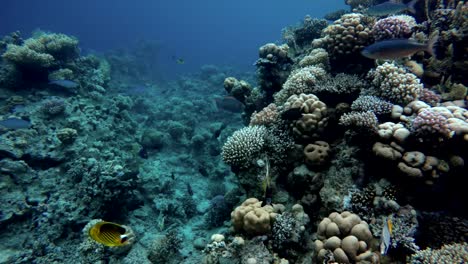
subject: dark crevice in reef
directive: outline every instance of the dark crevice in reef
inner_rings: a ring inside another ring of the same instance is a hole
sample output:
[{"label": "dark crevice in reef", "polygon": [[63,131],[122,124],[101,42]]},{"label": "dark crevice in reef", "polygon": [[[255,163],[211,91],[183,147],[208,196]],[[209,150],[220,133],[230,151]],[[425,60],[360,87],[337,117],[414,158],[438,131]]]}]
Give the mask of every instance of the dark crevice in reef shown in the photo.
[{"label": "dark crevice in reef", "polygon": [[59,160],[49,156],[45,156],[41,157],[33,156],[29,154],[24,154],[21,159],[25,161],[28,165],[30,167],[34,169],[45,170],[61,165],[64,161],[63,160]]}]

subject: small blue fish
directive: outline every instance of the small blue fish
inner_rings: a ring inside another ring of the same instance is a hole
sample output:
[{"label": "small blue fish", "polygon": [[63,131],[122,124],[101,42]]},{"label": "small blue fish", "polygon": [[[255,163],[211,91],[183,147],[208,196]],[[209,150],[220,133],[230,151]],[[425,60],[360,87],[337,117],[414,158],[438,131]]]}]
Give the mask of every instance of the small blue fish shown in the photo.
[{"label": "small blue fish", "polygon": [[413,0],[407,4],[405,4],[394,1],[391,0],[374,6],[369,7],[367,11],[367,14],[374,16],[384,16],[392,14],[399,13],[404,11],[408,11],[414,14],[416,11],[414,7],[418,0]]},{"label": "small blue fish", "polygon": [[31,127],[31,123],[28,121],[22,119],[16,118],[10,118],[0,121],[0,126],[2,126],[9,129],[22,129]]},{"label": "small blue fish", "polygon": [[51,80],[48,84],[60,86],[69,89],[73,89],[79,86],[79,84],[73,81],[69,80]]}]

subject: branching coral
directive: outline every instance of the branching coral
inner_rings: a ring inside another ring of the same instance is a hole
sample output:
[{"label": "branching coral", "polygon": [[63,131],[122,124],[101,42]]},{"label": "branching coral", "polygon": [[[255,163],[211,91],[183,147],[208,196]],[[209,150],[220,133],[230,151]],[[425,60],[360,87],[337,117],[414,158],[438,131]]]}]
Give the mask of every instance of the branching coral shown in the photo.
[{"label": "branching coral", "polygon": [[307,66],[309,67],[302,68],[292,72],[284,84],[282,89],[274,95],[275,101],[277,105],[282,105],[290,96],[294,95],[298,95],[302,93],[311,93],[315,84],[320,81],[325,79],[327,75],[324,69],[319,67],[313,66]]},{"label": "branching coral", "polygon": [[348,126],[361,127],[367,129],[371,131],[376,131],[377,129],[378,124],[378,120],[374,112],[370,111],[365,111],[367,112],[356,112],[346,113],[341,116],[339,122],[341,125]]},{"label": "branching coral", "polygon": [[326,43],[327,49],[333,59],[336,59],[344,56],[356,54],[366,46],[372,43],[372,39],[371,28],[374,22],[374,18],[352,12],[351,14],[346,14],[323,30],[324,39],[322,40]]},{"label": "branching coral", "polygon": [[372,29],[372,33],[376,41],[384,40],[388,39],[407,38],[411,36],[413,27],[417,24],[413,17],[405,15],[400,15],[398,16],[393,16],[381,19],[377,21],[374,25]]},{"label": "branching coral", "polygon": [[370,111],[377,115],[386,114],[390,113],[392,109],[393,106],[394,105],[377,97],[373,96],[360,96],[351,104],[351,109],[355,111]]},{"label": "branching coral", "polygon": [[373,78],[372,83],[377,89],[380,96],[395,103],[408,103],[416,99],[422,91],[423,87],[418,78],[414,74],[408,73],[402,68],[387,62],[382,65],[378,66],[375,71],[370,73]]},{"label": "branching coral", "polygon": [[226,142],[223,146],[222,151],[223,160],[228,164],[234,166],[244,167],[248,167],[255,157],[259,155],[264,146],[265,142],[266,128],[263,126],[252,126],[243,128],[235,132],[232,136],[228,138]]},{"label": "branching coral", "polygon": [[408,260],[408,263],[417,264],[443,264],[464,263],[468,263],[468,245],[465,241],[464,243],[457,243],[446,245],[439,249],[434,249],[428,248],[424,250],[419,251],[411,256]]}]

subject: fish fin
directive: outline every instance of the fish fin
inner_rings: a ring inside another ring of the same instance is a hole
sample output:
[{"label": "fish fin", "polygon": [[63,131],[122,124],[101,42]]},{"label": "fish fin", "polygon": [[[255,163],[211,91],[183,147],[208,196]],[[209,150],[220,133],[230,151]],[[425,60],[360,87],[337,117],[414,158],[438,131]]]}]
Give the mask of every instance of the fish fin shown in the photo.
[{"label": "fish fin", "polygon": [[410,13],[414,14],[416,13],[415,4],[420,0],[414,0],[410,1],[407,5],[407,9]]},{"label": "fish fin", "polygon": [[427,46],[427,48],[426,50],[431,56],[436,57],[435,49],[435,45],[438,40],[439,36],[439,34],[437,33],[436,34],[432,34],[434,35],[429,39]]}]

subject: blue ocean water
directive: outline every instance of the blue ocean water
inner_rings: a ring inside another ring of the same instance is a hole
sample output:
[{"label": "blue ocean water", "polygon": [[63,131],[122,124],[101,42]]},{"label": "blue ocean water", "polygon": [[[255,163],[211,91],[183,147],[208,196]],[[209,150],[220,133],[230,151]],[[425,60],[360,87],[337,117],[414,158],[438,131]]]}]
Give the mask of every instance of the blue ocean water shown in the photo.
[{"label": "blue ocean water", "polygon": [[[312,1],[303,0],[297,1],[293,4],[288,4],[283,1],[207,1],[191,1],[187,0],[165,1],[144,0],[131,3],[125,0],[107,1],[64,1],[56,0],[36,1],[21,0],[3,2],[0,11],[2,19],[1,36],[17,30],[28,36],[36,28],[73,35],[80,39],[80,47],[85,51],[94,51],[103,52],[112,49],[133,46],[138,40],[154,41],[161,45],[158,61],[161,65],[160,70],[169,75],[193,71],[205,64],[230,65],[251,69],[258,55],[257,48],[265,43],[279,41],[283,27],[297,23],[307,14],[313,17],[321,17],[328,12],[345,7],[343,0],[332,0],[317,4]],[[174,63],[174,58],[184,58],[186,64],[182,66]]]},{"label": "blue ocean water", "polygon": [[465,183],[468,172],[468,52],[468,6],[466,1],[404,0],[400,3],[379,0],[205,1],[95,0],[71,1],[45,0],[41,1],[7,0],[0,7],[0,263],[65,264],[288,264],[335,263],[357,264],[399,263],[468,263],[468,194]]}]

